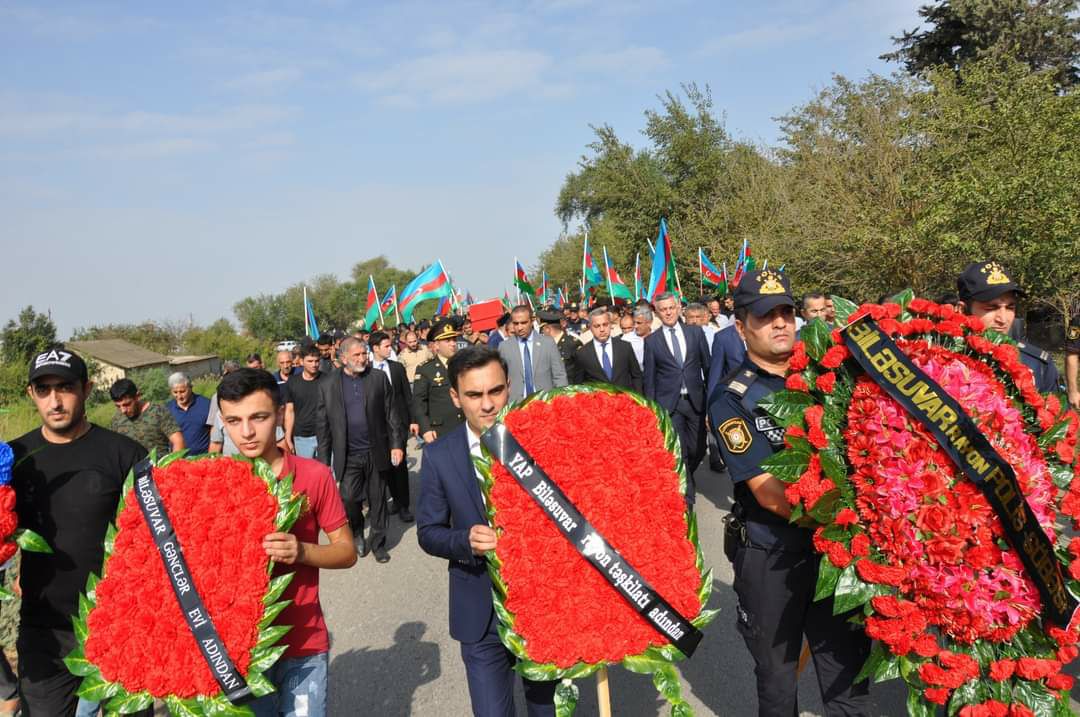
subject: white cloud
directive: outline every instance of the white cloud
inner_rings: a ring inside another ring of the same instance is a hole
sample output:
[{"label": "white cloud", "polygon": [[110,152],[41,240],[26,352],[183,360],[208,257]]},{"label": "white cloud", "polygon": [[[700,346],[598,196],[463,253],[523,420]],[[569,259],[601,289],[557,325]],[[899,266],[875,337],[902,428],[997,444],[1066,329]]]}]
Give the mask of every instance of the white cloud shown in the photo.
[{"label": "white cloud", "polygon": [[577,57],[572,63],[575,70],[602,74],[639,75],[667,67],[671,63],[662,49],[654,47],[629,47],[624,49],[607,52],[589,53]]},{"label": "white cloud", "polygon": [[408,99],[436,103],[463,103],[484,101],[526,90],[535,89],[543,84],[543,74],[553,63],[548,55],[535,51],[507,50],[493,50],[434,54],[406,61],[381,71],[358,74],[353,80],[358,87],[383,98],[393,97],[398,104]]},{"label": "white cloud", "polygon": [[114,131],[175,134],[213,134],[253,129],[277,124],[296,114],[292,108],[278,105],[238,105],[205,112],[174,114],[143,111],[110,112],[76,106],[78,102],[71,102],[65,107],[55,106],[39,109],[33,101],[0,99],[0,137],[40,137],[62,132],[88,133]]},{"label": "white cloud", "polygon": [[262,93],[270,93],[279,91],[298,82],[303,76],[303,71],[297,67],[289,66],[247,73],[227,81],[224,84],[227,88],[243,92]]},{"label": "white cloud", "polygon": [[90,159],[110,161],[158,159],[208,152],[217,148],[216,143],[207,140],[187,137],[178,137],[119,144],[92,146],[81,152],[84,156]]}]

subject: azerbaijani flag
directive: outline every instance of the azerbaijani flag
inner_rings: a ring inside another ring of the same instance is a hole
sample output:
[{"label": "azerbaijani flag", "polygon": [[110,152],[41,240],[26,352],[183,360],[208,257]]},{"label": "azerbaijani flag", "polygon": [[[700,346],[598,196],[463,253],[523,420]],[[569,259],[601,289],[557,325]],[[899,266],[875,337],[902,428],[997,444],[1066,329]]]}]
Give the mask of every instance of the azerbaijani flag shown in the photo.
[{"label": "azerbaijani flag", "polygon": [[699,269],[702,279],[702,284],[707,287],[720,289],[723,293],[727,293],[726,277],[725,273],[708,259],[702,248],[699,248]]},{"label": "azerbaijani flag", "polygon": [[304,308],[305,332],[307,336],[314,340],[318,340],[320,336],[312,306],[308,298],[305,286],[304,291]]},{"label": "azerbaijani flag", "polygon": [[381,325],[383,318],[379,297],[372,276],[369,274],[369,284],[367,293],[366,306],[364,320],[364,329],[371,330],[378,323]]},{"label": "azerbaijani flag", "polygon": [[412,322],[414,312],[418,304],[429,299],[446,297],[450,295],[451,288],[449,278],[442,265],[441,261],[436,261],[410,281],[401,294],[399,306],[403,320],[407,323]]},{"label": "azerbaijani flag", "polygon": [[747,239],[744,238],[743,244],[740,250],[736,264],[736,268],[732,283],[736,288],[741,281],[743,274],[749,269],[746,269],[746,261],[749,254],[749,248]]},{"label": "azerbaijani flag", "polygon": [[542,305],[546,305],[548,302],[549,285],[546,270],[542,270],[542,278],[539,297]]},{"label": "azerbaijani flag", "polygon": [[560,286],[556,291],[553,302],[555,308],[560,310],[565,302],[565,299],[563,290]]},{"label": "azerbaijani flag", "polygon": [[627,301],[632,301],[632,295],[629,289],[622,280],[614,266],[609,259],[605,245],[603,252],[607,282],[609,293],[613,301],[621,299]]},{"label": "azerbaijani flag", "polygon": [[506,311],[509,311],[514,307],[507,289],[504,289],[504,295],[501,301]]},{"label": "azerbaijani flag", "polygon": [[380,306],[380,310],[384,316],[384,320],[391,315],[391,310],[398,324],[401,321],[397,318],[398,312],[396,290],[396,285],[392,285],[388,292],[382,300]]},{"label": "azerbaijani flag", "polygon": [[440,300],[435,313],[436,316],[449,316],[451,308],[451,301],[449,296],[443,296]]},{"label": "azerbaijani flag", "polygon": [[661,217],[658,236],[655,247],[648,291],[646,297],[650,302],[654,301],[656,296],[665,292],[678,293],[678,287],[675,275],[675,264],[670,237],[665,219]]},{"label": "azerbaijani flag", "polygon": [[514,282],[517,288],[528,296],[535,296],[536,293],[534,288],[529,281],[526,273],[522,265],[515,258],[515,277]]},{"label": "azerbaijani flag", "polygon": [[582,293],[584,298],[585,290],[593,287],[603,285],[605,282],[593,258],[589,248],[588,235],[586,231],[583,246],[583,266],[582,271],[584,288]]}]

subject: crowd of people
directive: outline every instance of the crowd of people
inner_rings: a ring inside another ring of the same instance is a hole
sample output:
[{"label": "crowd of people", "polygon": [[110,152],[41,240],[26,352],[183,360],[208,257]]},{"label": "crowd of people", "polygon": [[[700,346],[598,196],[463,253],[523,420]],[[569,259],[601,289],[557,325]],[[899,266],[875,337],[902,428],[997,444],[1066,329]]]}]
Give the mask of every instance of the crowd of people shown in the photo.
[{"label": "crowd of people", "polygon": [[[92,386],[85,361],[61,345],[34,357],[28,373],[28,392],[44,425],[13,441],[19,524],[43,535],[55,552],[23,556],[17,692],[25,715],[94,715],[100,706],[75,696],[79,681],[61,661],[76,645],[70,621],[89,572],[101,570],[103,538],[130,468],[145,457],[180,450],[261,458],[309,499],[311,509],[291,532],[266,535],[263,546],[269,560],[297,573],[285,596],[293,601],[277,620],[296,627],[283,639],[288,649],[269,675],[279,691],[252,704],[257,715],[319,715],[325,713],[329,639],[318,596],[319,569],[345,569],[371,554],[379,565],[390,561],[385,535],[390,517],[416,525],[421,549],[450,562],[450,636],[459,641],[475,715],[513,715],[513,658],[499,640],[485,556],[498,542],[488,522],[470,458],[480,454],[479,437],[507,404],[547,389],[588,382],[611,384],[641,393],[668,412],[677,431],[687,476],[686,506],[693,511],[696,495],[694,473],[706,457],[733,480],[738,543],[734,555],[737,625],[755,662],[760,714],[789,715],[796,711],[796,668],[804,635],[808,638],[828,714],[866,714],[868,687],[854,681],[870,648],[864,634],[812,598],[818,566],[807,529],[792,525],[782,485],[760,463],[782,445],[782,431],[756,406],[759,399],[782,387],[798,330],[805,321],[835,319],[835,308],[823,292],[806,292],[797,303],[782,271],[749,272],[731,295],[686,303],[668,292],[635,304],[550,307],[514,306],[483,332],[467,317],[449,317],[369,331],[331,332],[299,345],[281,345],[270,366],[257,354],[227,365],[214,397],[195,395],[190,377],[178,372],[167,379],[173,399],[162,405],[144,400],[133,381],[122,378],[109,388],[117,409],[109,429],[89,424],[84,407]],[[1003,334],[1013,332],[1021,290],[994,261],[968,266],[949,300]],[[1051,356],[1020,338],[1021,355],[1043,392],[1061,389]],[[1080,328],[1078,321],[1067,345],[1066,373],[1070,403],[1079,406]],[[529,714],[552,715],[553,683],[525,682]],[[406,449],[411,437],[423,451],[414,517]]]}]

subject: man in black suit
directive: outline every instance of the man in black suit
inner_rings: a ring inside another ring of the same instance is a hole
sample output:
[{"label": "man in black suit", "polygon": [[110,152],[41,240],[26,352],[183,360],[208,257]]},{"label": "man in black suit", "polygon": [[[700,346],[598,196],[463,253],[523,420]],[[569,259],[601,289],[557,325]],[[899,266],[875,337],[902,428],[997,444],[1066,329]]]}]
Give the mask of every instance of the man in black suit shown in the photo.
[{"label": "man in black suit", "polygon": [[664,407],[669,413],[679,436],[687,475],[687,503],[692,506],[695,499],[694,472],[702,460],[705,450],[705,438],[706,384],[710,362],[709,350],[701,327],[686,324],[680,320],[680,306],[677,298],[672,293],[664,293],[657,296],[654,303],[662,325],[645,339],[644,358],[644,395]]},{"label": "man in black suit", "polygon": [[633,390],[640,393],[642,389],[642,370],[630,344],[621,340],[612,340],[610,319],[606,307],[593,308],[589,315],[589,329],[593,338],[576,351],[574,383],[596,382],[607,383]]},{"label": "man in black suit", "polygon": [[[369,341],[374,368],[383,372],[388,378],[397,407],[403,435],[407,438],[409,434],[418,432],[418,427],[414,430],[414,422],[411,417],[412,393],[405,367],[397,361],[390,358],[392,351],[392,340],[386,332],[377,331],[370,334]],[[389,510],[389,515],[397,514],[403,522],[410,523],[415,520],[409,509],[410,503],[409,471],[407,462],[403,460],[391,469],[388,478],[389,493],[393,503]]]},{"label": "man in black suit", "polygon": [[[386,512],[386,476],[393,467],[403,462],[405,436],[393,392],[384,373],[370,368],[368,347],[363,341],[349,336],[338,348],[343,367],[332,372],[320,386],[317,414],[318,457],[324,464],[331,465],[340,482],[342,497],[359,555],[364,558],[370,548],[379,564],[391,559],[385,548]],[[364,521],[361,505],[367,499],[372,532],[365,542]]]}]

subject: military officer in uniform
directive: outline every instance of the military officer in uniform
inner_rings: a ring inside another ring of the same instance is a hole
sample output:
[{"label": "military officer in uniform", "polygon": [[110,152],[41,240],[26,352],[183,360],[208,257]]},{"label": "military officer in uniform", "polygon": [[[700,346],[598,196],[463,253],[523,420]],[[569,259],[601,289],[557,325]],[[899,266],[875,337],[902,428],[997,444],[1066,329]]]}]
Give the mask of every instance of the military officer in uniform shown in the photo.
[{"label": "military officer in uniform", "polygon": [[568,312],[566,330],[571,334],[576,337],[587,329],[588,323],[586,319],[579,314],[579,306],[575,302],[568,305]]},{"label": "military officer in uniform", "polygon": [[413,416],[419,427],[421,437],[426,444],[461,424],[465,420],[461,410],[455,406],[451,398],[447,362],[456,353],[459,333],[449,319],[439,319],[429,332],[428,347],[434,351],[434,357],[417,368],[413,387]]},{"label": "military officer in uniform", "polygon": [[827,715],[861,715],[869,713],[868,682],[854,683],[870,652],[870,642],[860,626],[849,624],[850,613],[833,616],[833,599],[814,601],[820,556],[814,552],[811,529],[790,523],[791,509],[780,480],[761,468],[762,461],[783,448],[784,431],[757,403],[763,398],[783,387],[795,340],[795,305],[785,274],[767,270],[748,273],[734,292],[736,328],[746,344],[747,356],[738,368],[719,383],[709,401],[709,417],[734,487],[737,544],[733,557],[737,598],[737,626],[755,662],[759,715],[785,717],[798,713],[797,696],[798,666],[804,634],[809,644]]},{"label": "military officer in uniform", "polygon": [[1073,409],[1080,411],[1080,371],[1080,306],[1076,306],[1076,310],[1071,318],[1067,332],[1065,348],[1066,352],[1065,364],[1068,399],[1069,403]]},{"label": "military officer in uniform", "polygon": [[568,378],[574,375],[576,351],[583,345],[578,339],[564,330],[562,323],[564,319],[556,310],[541,310],[536,313],[541,325],[541,332],[549,336],[554,341],[565,366]]},{"label": "military officer in uniform", "polygon": [[[997,261],[982,261],[969,264],[960,275],[957,282],[958,293],[965,313],[981,319],[985,327],[1008,336],[1016,319],[1018,300],[1024,293]],[[1017,341],[1021,361],[1031,370],[1038,390],[1043,393],[1060,391],[1060,376],[1056,366],[1048,352],[1026,341]]]}]

